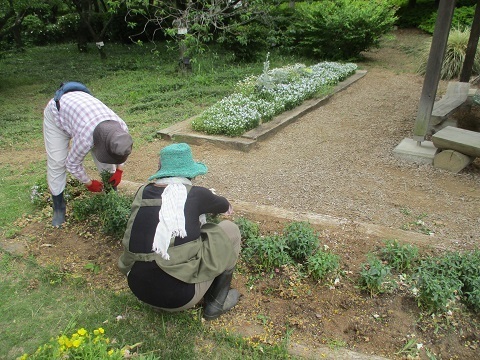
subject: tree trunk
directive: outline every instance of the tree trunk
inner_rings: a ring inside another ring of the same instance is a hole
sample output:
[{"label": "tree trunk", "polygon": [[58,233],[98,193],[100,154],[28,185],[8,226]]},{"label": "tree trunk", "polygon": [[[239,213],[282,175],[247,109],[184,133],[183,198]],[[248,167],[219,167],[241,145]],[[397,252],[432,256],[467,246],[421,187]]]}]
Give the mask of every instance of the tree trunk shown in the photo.
[{"label": "tree trunk", "polygon": [[23,50],[24,46],[21,34],[22,23],[24,18],[26,14],[25,10],[23,13],[17,15],[13,26],[12,27],[12,31],[14,39],[14,40],[17,50]]},{"label": "tree trunk", "polygon": [[85,53],[88,52],[88,46],[87,31],[88,31],[83,21],[80,21],[77,31],[77,45],[79,52]]},{"label": "tree trunk", "polygon": [[469,40],[467,46],[465,57],[460,76],[460,82],[469,82],[474,64],[479,39],[480,35],[480,0],[477,0],[476,8],[475,10],[473,22],[471,27]]}]

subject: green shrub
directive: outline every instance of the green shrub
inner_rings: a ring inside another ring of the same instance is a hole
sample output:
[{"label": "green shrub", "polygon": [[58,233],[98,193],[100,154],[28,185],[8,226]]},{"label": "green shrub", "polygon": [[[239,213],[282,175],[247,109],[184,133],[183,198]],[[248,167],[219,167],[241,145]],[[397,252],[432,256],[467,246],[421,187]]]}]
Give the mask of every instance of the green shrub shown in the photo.
[{"label": "green shrub", "polygon": [[360,273],[359,284],[360,288],[369,292],[371,296],[392,291],[396,286],[391,274],[391,268],[387,265],[382,263],[381,260],[369,253],[367,263],[362,264]]},{"label": "green shrub", "polygon": [[386,246],[380,251],[381,255],[381,259],[387,262],[391,267],[397,271],[402,272],[408,271],[412,270],[413,265],[418,261],[418,248],[409,244],[401,244],[396,240],[390,240],[386,242]]},{"label": "green shrub", "polygon": [[415,7],[409,7],[407,2],[403,2],[399,7],[396,13],[397,17],[395,24],[396,25],[401,28],[416,28],[427,21],[431,18],[432,14],[435,14],[437,9],[434,1],[430,0],[417,0],[417,3]]},{"label": "green shrub", "polygon": [[318,2],[305,2],[297,3],[295,7],[295,14],[284,38],[291,50],[317,59],[340,60],[348,60],[358,58],[361,52],[379,46],[379,42],[382,36],[390,31],[396,19],[395,10],[386,0],[368,1],[330,0]]},{"label": "green shrub", "polygon": [[330,274],[334,274],[339,269],[340,265],[340,259],[338,255],[328,252],[321,251],[317,251],[316,253],[308,257],[306,261],[306,265],[309,276],[314,280],[323,280]]},{"label": "green shrub", "polygon": [[96,194],[87,194],[88,196],[74,201],[72,211],[73,218],[77,221],[84,221],[88,219],[92,219],[98,222],[103,232],[104,233],[117,239],[121,239],[125,232],[130,213],[131,204],[133,200],[132,197],[120,194],[115,191],[109,191]]},{"label": "green shrub", "polygon": [[268,27],[258,22],[252,22],[254,23],[242,24],[236,24],[230,27],[218,38],[218,42],[223,45],[221,46],[228,51],[231,51],[234,55],[236,61],[251,61],[256,59],[261,54],[263,55],[269,48],[268,42],[269,32]]},{"label": "green shrub", "polygon": [[419,290],[418,299],[418,305],[433,313],[447,310],[450,303],[455,301],[457,297],[461,296],[463,283],[460,279],[462,271],[462,261],[460,255],[456,253],[450,253],[438,258],[428,258],[422,261],[417,271],[417,285]]},{"label": "green shrub", "polygon": [[285,238],[277,235],[270,235],[272,236],[257,237],[249,239],[245,242],[245,246],[242,252],[242,255],[247,264],[248,264],[253,268],[258,271],[271,272],[283,265],[288,265],[293,263],[293,262],[288,252],[288,247]]},{"label": "green shrub", "polygon": [[462,257],[461,264],[461,275],[460,280],[462,281],[463,285],[462,291],[465,297],[465,302],[472,310],[476,312],[480,312],[480,250],[477,250],[470,252],[465,253]]},{"label": "green shrub", "polygon": [[315,252],[319,245],[319,236],[308,222],[291,222],[285,226],[283,233],[286,243],[288,247],[290,256],[299,262],[303,263],[306,260]]},{"label": "green shrub", "polygon": [[235,224],[239,227],[242,239],[245,241],[248,241],[252,239],[258,238],[260,235],[260,231],[259,226],[258,224],[243,217],[239,217],[234,220]]},{"label": "green shrub", "polygon": [[[456,7],[453,15],[452,22],[452,26],[456,27],[460,29],[470,29],[472,25],[474,17],[475,10],[475,6],[466,6],[462,7]],[[418,28],[428,33],[433,34],[437,18],[437,12],[433,12],[430,16],[419,23]]]},{"label": "green shrub", "polygon": [[[464,61],[467,47],[470,35],[470,29],[461,29],[457,28],[450,31],[450,32],[441,71],[441,79],[448,80],[459,77]],[[418,70],[421,75],[425,74],[430,50],[431,43],[427,43],[423,52]],[[476,53],[472,70],[472,73],[477,74],[480,72],[480,48],[478,48]]]}]

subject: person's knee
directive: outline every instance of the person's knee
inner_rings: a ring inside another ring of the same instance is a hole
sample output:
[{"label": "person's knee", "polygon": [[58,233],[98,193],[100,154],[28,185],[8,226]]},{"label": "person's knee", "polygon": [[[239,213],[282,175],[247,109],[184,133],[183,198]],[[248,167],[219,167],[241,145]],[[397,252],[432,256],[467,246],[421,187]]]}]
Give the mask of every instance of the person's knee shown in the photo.
[{"label": "person's knee", "polygon": [[218,224],[224,231],[232,242],[234,252],[237,258],[240,252],[241,242],[241,233],[239,227],[233,222],[229,220],[223,220]]}]

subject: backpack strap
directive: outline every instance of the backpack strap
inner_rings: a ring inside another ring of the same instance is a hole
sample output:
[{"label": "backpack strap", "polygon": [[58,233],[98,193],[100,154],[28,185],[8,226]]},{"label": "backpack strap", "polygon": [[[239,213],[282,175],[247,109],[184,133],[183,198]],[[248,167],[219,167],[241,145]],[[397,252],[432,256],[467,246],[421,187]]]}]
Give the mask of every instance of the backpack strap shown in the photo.
[{"label": "backpack strap", "polygon": [[80,91],[85,92],[89,94],[91,94],[89,89],[82,83],[73,81],[70,82],[62,83],[59,88],[55,93],[54,99],[58,112],[60,109],[60,102],[59,102],[62,96],[66,93],[74,91]]}]

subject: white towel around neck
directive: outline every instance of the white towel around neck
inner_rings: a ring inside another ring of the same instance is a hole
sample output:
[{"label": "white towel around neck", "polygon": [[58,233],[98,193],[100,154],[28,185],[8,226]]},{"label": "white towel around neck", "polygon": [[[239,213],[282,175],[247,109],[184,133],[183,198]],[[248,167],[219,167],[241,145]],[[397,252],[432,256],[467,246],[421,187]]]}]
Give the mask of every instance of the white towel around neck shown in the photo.
[{"label": "white towel around neck", "polygon": [[[189,179],[180,177],[172,177],[159,179],[155,181],[156,184],[167,185],[162,194],[162,204],[159,213],[159,222],[156,228],[152,247],[152,251],[159,254],[164,259],[169,260],[170,258],[167,251],[170,244],[171,239],[178,236],[182,238],[187,236],[185,224],[184,208],[187,196],[187,190],[185,185],[193,185]],[[205,224],[205,214],[202,214],[199,219],[201,224]]]}]

